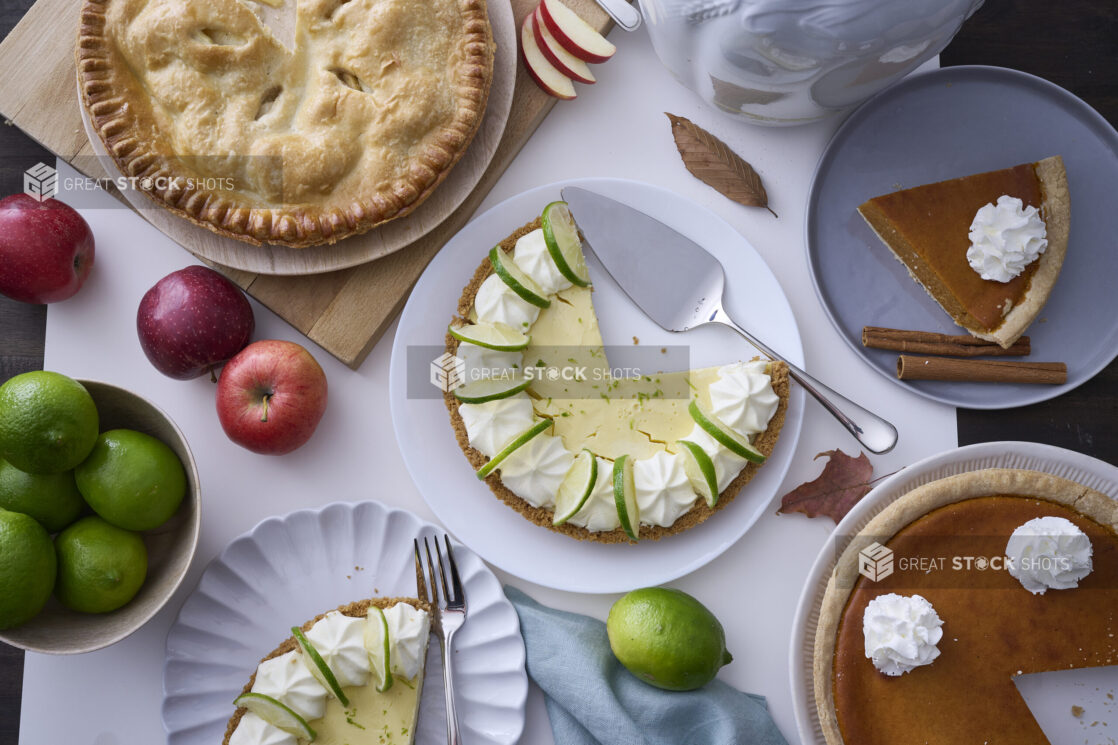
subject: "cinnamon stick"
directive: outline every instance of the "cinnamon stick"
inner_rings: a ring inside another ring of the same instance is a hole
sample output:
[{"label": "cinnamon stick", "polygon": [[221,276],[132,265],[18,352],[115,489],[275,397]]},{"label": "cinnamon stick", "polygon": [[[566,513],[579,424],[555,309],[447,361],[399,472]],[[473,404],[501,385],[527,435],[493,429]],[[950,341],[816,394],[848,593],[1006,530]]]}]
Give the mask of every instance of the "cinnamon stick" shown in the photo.
[{"label": "cinnamon stick", "polygon": [[987,356],[1025,356],[1030,354],[1031,348],[1029,336],[1021,336],[1010,348],[1004,348],[995,342],[983,340],[970,335],[950,335],[932,332],[906,330],[865,326],[862,332],[862,343],[864,347],[896,351],[906,353],[944,355],[962,357]]},{"label": "cinnamon stick", "polygon": [[956,359],[945,357],[932,357],[899,355],[897,366],[897,377],[902,380],[928,380],[1052,384],[1064,384],[1067,378],[1067,368],[1065,363],[1055,362],[1026,362],[995,360]]}]

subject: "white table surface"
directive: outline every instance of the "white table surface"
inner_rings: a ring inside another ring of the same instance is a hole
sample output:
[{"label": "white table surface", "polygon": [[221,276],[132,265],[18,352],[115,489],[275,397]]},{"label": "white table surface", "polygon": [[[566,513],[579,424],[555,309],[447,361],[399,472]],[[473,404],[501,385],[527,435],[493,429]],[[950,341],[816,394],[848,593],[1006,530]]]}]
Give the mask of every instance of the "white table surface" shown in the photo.
[{"label": "white table surface", "polygon": [[[107,380],[157,401],[183,429],[197,459],[203,490],[203,531],[190,575],[162,612],[133,636],[107,649],[76,657],[54,657],[31,653],[26,656],[20,734],[21,745],[150,745],[164,741],[160,712],[165,634],[204,567],[229,541],[265,517],[331,501],[373,498],[435,520],[406,473],[390,424],[387,376],[393,328],[376,346],[359,371],[349,370],[255,302],[258,338],[283,338],[307,344],[328,373],[330,405],[312,442],[288,457],[258,456],[229,443],[220,428],[214,406],[214,387],[207,377],[183,383],[162,376],[145,360],[135,333],[135,312],[142,294],[163,275],[195,261],[187,253],[107,195],[100,196],[104,208],[83,210],[97,239],[96,265],[84,289],[73,299],[49,308],[44,367],[78,377]],[[802,333],[808,371],[895,422],[901,434],[895,451],[871,458],[879,476],[957,444],[955,409],[910,394],[873,373],[836,335],[812,289],[803,242],[804,209],[814,165],[838,122],[786,129],[755,128],[729,119],[678,84],[656,59],[645,29],[610,35],[620,49],[613,60],[596,68],[599,84],[579,87],[576,101],[558,103],[486,199],[483,210],[530,187],[566,178],[593,176],[625,177],[664,186],[715,211],[751,241],[771,267],[788,296]],[[828,519],[775,515],[776,504],[735,546],[706,567],[671,584],[706,603],[723,622],[734,661],[719,676],[733,686],[766,696],[777,723],[791,743],[797,742],[789,686],[788,657],[791,621],[804,576],[834,527]],[[765,210],[735,205],[687,173],[676,152],[665,111],[688,117],[726,141],[762,174],[777,220]],[[858,444],[809,398],[801,440],[780,494],[819,474],[818,452],[839,448],[856,455]],[[604,619],[616,596],[580,595],[540,588],[498,571],[500,579],[523,589],[544,603]],[[543,745],[553,742],[540,692],[533,685],[522,744]]]}]

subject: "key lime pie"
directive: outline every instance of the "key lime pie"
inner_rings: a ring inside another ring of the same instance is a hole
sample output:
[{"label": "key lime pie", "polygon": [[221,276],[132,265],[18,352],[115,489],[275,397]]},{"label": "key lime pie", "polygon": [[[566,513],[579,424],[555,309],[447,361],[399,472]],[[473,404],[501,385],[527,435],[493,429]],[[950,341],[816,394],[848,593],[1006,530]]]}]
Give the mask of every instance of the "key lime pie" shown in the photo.
[{"label": "key lime pie", "polygon": [[235,703],[237,707],[226,728],[223,745],[347,745],[364,742],[392,745],[407,745],[414,741],[430,625],[428,612],[419,600],[398,598],[377,598],[349,604],[311,619],[263,659]]},{"label": "key lime pie", "polygon": [[730,502],[771,454],[784,421],[789,393],[787,366],[763,359],[679,372],[613,375],[605,353],[578,229],[565,202],[553,202],[536,221],[522,227],[492,249],[461,294],[457,316],[448,328],[447,351],[458,359],[461,384],[444,395],[458,443],[471,464],[499,498],[532,522],[578,539],[611,543],[663,538],[696,525]]}]

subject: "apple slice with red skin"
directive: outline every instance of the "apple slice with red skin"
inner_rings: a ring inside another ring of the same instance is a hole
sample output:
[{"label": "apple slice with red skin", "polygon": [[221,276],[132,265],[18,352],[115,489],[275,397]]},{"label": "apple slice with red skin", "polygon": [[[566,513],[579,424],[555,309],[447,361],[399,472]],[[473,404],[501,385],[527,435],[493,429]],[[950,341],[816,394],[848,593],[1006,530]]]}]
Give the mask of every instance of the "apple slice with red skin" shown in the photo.
[{"label": "apple slice with red skin", "polygon": [[594,84],[596,80],[586,62],[574,56],[558,43],[547,28],[541,17],[541,10],[538,6],[531,18],[533,31],[537,45],[544,56],[558,71],[575,81],[586,84]]},{"label": "apple slice with red skin", "polygon": [[219,420],[228,437],[237,444],[256,453],[274,455],[286,454],[305,444],[311,438],[327,406],[327,381],[324,371],[311,354],[299,344],[281,340],[261,340],[248,345],[223,367],[217,386],[216,403]]},{"label": "apple slice with red skin", "polygon": [[558,0],[542,0],[539,6],[541,17],[550,32],[561,45],[574,56],[586,62],[593,63],[606,62],[615,52],[617,48],[573,10]]},{"label": "apple slice with red skin", "polygon": [[547,60],[538,46],[532,27],[533,17],[530,13],[524,20],[521,31],[521,49],[526,68],[530,75],[539,87],[550,95],[563,100],[575,99],[576,95],[572,81]]}]

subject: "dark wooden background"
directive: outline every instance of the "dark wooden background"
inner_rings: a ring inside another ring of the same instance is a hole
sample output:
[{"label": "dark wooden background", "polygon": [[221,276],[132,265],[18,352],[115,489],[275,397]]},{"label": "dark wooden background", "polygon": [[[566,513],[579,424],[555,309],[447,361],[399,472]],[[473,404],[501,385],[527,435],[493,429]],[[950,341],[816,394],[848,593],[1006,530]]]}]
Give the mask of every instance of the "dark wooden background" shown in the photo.
[{"label": "dark wooden background", "polygon": [[[942,65],[981,64],[1015,68],[1043,77],[1077,94],[1113,123],[1118,123],[1118,3],[1113,0],[989,0],[970,20],[941,57]],[[959,410],[958,427],[960,445],[997,440],[1030,440],[1069,448],[1118,464],[1118,363],[1114,363],[1089,383],[1052,401],[1023,408],[995,412]],[[0,296],[0,382],[17,373],[42,367],[46,307],[21,304]],[[0,195],[22,190],[22,171],[40,161],[50,162],[54,157],[6,122],[0,128]],[[23,663],[23,653],[0,643],[0,745],[14,745],[18,739]],[[0,31],[6,36],[33,0],[0,0]],[[58,702],[59,715],[64,715],[66,702]],[[29,743],[25,745],[60,745],[64,744]],[[1112,193],[1098,198],[1114,199]]]}]

